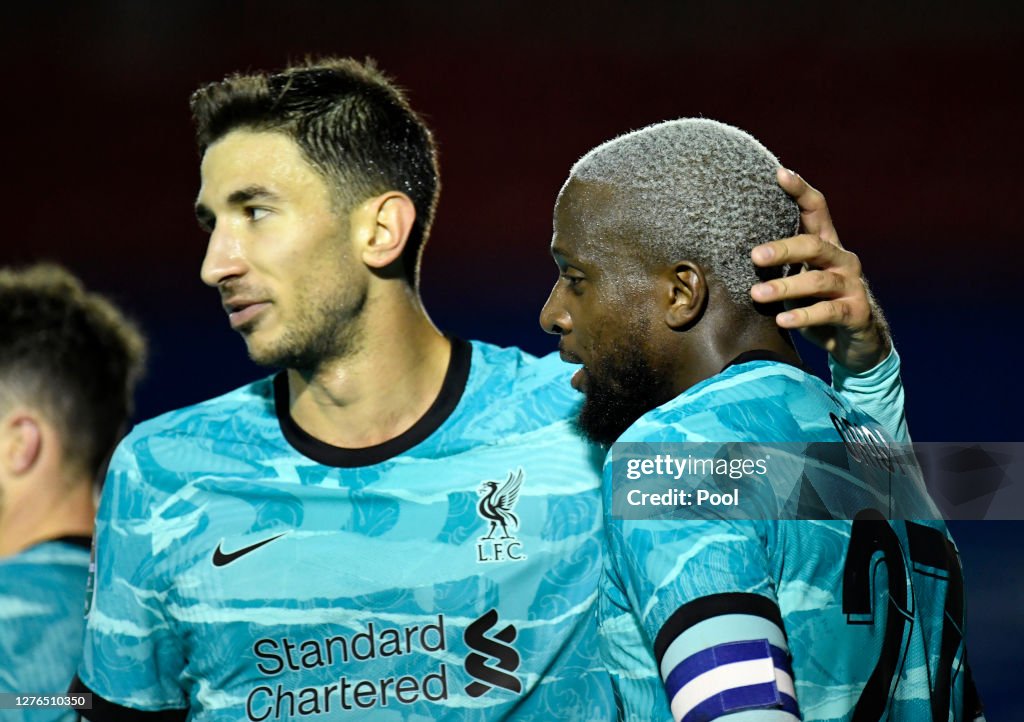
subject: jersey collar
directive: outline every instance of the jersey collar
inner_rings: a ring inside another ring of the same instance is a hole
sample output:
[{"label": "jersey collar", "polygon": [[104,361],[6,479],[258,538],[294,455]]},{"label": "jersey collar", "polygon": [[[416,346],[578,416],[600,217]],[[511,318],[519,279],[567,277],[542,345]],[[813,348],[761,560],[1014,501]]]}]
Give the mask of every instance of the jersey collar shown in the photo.
[{"label": "jersey collar", "polygon": [[786,364],[794,367],[809,374],[813,373],[803,364],[795,364],[780,354],[771,350],[761,349],[752,349],[741,353],[734,358],[721,369],[722,372],[733,366],[756,361],[768,361]]},{"label": "jersey collar", "polygon": [[440,392],[430,407],[421,418],[406,431],[394,438],[377,445],[361,448],[348,448],[333,446],[314,437],[299,426],[290,414],[287,372],[282,371],[274,377],[275,410],[283,436],[296,451],[321,464],[336,467],[359,467],[377,464],[400,455],[424,441],[448,419],[462,397],[469,375],[472,353],[472,345],[462,339],[450,338],[452,350],[448,368]]}]

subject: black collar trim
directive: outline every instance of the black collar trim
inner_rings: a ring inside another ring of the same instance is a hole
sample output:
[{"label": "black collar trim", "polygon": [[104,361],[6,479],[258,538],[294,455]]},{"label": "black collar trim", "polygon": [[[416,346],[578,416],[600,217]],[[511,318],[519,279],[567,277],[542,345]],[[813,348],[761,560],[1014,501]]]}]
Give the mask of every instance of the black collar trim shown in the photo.
[{"label": "black collar trim", "polygon": [[347,448],[330,445],[312,436],[297,424],[290,413],[287,371],[282,371],[274,377],[275,408],[281,430],[285,438],[294,449],[305,456],[323,465],[346,468],[367,466],[380,463],[403,453],[424,441],[445,422],[456,408],[464,392],[469,375],[472,355],[472,345],[462,339],[450,338],[452,348],[449,365],[439,394],[425,414],[411,427],[401,435],[377,445],[363,448]]},{"label": "black collar trim", "polygon": [[50,541],[63,543],[83,548],[88,550],[91,549],[92,539],[90,536],[80,535],[67,535],[50,540]]},{"label": "black collar trim", "polygon": [[773,351],[762,349],[755,349],[741,353],[724,366],[722,372],[732,366],[755,361],[771,361],[788,365],[796,368],[808,374],[812,373],[808,368],[801,363],[794,363],[782,355]]}]

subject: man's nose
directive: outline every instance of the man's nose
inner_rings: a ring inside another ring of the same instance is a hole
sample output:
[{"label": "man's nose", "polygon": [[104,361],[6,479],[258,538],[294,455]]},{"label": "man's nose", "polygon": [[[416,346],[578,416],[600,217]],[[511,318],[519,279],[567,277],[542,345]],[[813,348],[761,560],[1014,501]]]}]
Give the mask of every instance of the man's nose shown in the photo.
[{"label": "man's nose", "polygon": [[570,332],[572,326],[570,317],[564,306],[560,301],[559,285],[556,283],[540,313],[539,322],[542,328],[548,333],[562,335]]},{"label": "man's nose", "polygon": [[201,268],[201,279],[207,285],[215,287],[229,278],[241,276],[248,270],[240,241],[227,224],[222,224],[215,227],[209,238],[207,250]]}]

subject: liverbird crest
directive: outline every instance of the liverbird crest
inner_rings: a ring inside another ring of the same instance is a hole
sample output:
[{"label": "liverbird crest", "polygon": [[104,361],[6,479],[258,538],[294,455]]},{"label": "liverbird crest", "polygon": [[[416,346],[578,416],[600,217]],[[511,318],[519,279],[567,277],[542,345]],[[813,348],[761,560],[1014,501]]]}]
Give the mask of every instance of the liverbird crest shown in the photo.
[{"label": "liverbird crest", "polygon": [[490,522],[490,528],[488,534],[480,539],[491,539],[500,525],[503,539],[511,538],[508,527],[513,524],[513,531],[519,527],[519,519],[513,512],[523,480],[523,471],[520,467],[516,472],[510,471],[506,480],[500,483],[492,480],[482,481],[478,493],[481,497],[477,507],[479,515]]}]

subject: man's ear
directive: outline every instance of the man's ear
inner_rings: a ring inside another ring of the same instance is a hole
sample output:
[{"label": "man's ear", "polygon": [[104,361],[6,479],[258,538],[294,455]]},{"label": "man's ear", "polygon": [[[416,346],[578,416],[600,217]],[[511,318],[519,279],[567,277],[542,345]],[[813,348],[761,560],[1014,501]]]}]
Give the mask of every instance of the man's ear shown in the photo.
[{"label": "man's ear", "polygon": [[704,272],[699,265],[690,261],[681,261],[674,264],[668,272],[668,284],[669,302],[665,314],[666,325],[673,330],[680,331],[696,322],[702,314],[707,302],[707,286]]},{"label": "man's ear", "polygon": [[415,206],[409,197],[399,191],[389,191],[363,203],[354,215],[353,221],[361,224],[362,230],[360,254],[363,261],[369,268],[382,269],[389,266],[401,257],[416,217]]},{"label": "man's ear", "polygon": [[41,422],[37,417],[23,409],[16,409],[0,420],[0,461],[9,475],[16,476],[26,473],[39,461],[42,452],[43,440],[43,431]]}]

